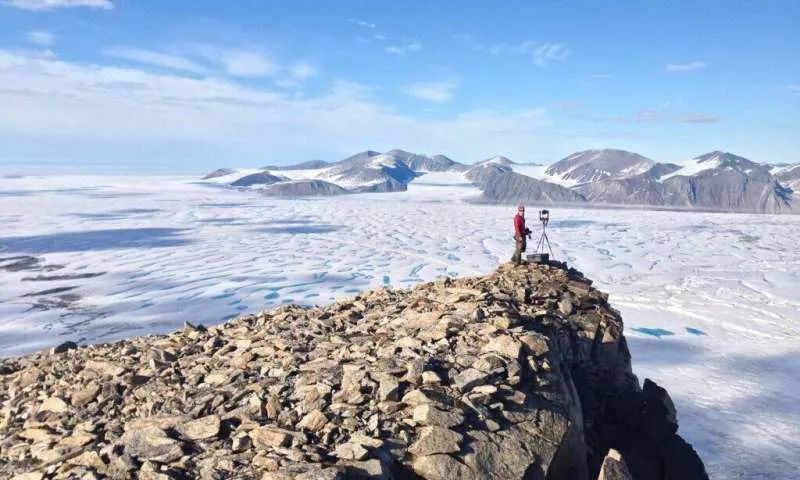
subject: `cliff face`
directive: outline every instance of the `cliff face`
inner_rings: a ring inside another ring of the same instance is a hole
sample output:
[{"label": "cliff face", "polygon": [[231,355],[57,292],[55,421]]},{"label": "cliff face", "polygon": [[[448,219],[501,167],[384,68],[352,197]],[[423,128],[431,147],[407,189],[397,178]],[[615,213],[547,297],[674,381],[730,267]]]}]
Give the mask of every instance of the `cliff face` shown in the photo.
[{"label": "cliff face", "polygon": [[504,266],[486,277],[442,280],[407,290],[377,290],[328,306],[310,309],[292,306],[245,317],[208,329],[191,326],[173,334],[76,349],[67,343],[50,352],[0,361],[0,478],[28,472],[31,478],[262,478],[266,479],[401,478],[569,479],[622,478],[629,471],[635,479],[707,479],[701,460],[677,434],[676,412],[665,390],[646,380],[642,389],[632,372],[621,317],[580,273],[558,265],[513,267]]}]

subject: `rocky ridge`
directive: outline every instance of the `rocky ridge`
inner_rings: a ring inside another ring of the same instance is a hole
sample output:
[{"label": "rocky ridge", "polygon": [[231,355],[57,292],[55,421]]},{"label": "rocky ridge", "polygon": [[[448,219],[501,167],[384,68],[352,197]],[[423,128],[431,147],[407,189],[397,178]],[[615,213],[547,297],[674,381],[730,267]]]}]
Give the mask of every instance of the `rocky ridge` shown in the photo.
[{"label": "rocky ridge", "polygon": [[666,391],[647,380],[642,389],[633,375],[621,317],[581,273],[556,263],[549,265],[503,266],[486,277],[441,280],[406,290],[378,289],[325,307],[286,306],[206,328],[188,323],[180,332],[79,348],[71,341],[31,356],[0,360],[0,478],[37,479],[104,478],[175,479],[181,478],[302,479],[368,478],[485,479],[706,479],[703,465],[691,447],[677,435],[677,415]]}]

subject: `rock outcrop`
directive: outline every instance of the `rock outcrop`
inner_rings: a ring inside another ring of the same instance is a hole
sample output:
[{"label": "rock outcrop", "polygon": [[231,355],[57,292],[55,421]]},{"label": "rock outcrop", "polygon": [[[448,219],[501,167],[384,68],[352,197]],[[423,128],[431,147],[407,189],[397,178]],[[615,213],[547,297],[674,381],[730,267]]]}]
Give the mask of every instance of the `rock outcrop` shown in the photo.
[{"label": "rock outcrop", "polygon": [[266,172],[261,172],[247,175],[231,183],[231,186],[238,187],[249,187],[257,185],[269,185],[286,180],[285,178],[276,176]]},{"label": "rock outcrop", "polygon": [[707,479],[701,460],[677,434],[677,415],[666,391],[648,380],[641,389],[632,369],[621,317],[578,271],[554,265],[501,266],[494,274],[478,278],[444,279],[407,290],[379,289],[324,307],[285,306],[208,328],[190,325],[170,335],[141,337],[111,344],[79,347],[71,343],[29,356],[0,361],[0,478],[87,478],[176,479],[180,478],[303,479],[367,478],[486,479],[571,479],[620,478],[629,471],[634,479]]},{"label": "rock outcrop", "polygon": [[262,194],[270,196],[288,197],[309,196],[328,196],[343,195],[349,193],[348,191],[338,185],[320,180],[299,180],[297,181],[290,181],[277,183],[270,185],[261,191]]}]

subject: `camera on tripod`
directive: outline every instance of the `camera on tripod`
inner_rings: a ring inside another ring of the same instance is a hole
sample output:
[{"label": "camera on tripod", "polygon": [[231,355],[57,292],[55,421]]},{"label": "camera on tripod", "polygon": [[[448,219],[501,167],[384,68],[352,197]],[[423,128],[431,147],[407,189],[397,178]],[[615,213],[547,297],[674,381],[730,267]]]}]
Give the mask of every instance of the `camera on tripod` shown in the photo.
[{"label": "camera on tripod", "polygon": [[539,211],[539,219],[544,225],[545,227],[549,221],[549,210],[545,209],[543,209]]},{"label": "camera on tripod", "polygon": [[[535,253],[527,257],[528,261],[534,263],[547,263],[553,254],[552,248],[547,235],[546,230],[550,217],[550,212],[546,209],[539,210],[539,219],[542,224],[542,233],[537,243],[536,249]],[[526,229],[526,231],[530,238],[530,230]]]}]

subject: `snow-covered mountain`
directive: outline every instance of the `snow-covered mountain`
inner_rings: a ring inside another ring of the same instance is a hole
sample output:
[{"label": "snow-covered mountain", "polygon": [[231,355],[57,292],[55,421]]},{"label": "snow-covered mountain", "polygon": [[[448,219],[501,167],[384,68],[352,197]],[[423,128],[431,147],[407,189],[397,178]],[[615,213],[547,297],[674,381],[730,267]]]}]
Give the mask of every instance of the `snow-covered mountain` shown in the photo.
[{"label": "snow-covered mountain", "polygon": [[782,184],[800,194],[800,163],[792,165],[782,166],[772,169],[771,172]]},{"label": "snow-covered mountain", "polygon": [[416,172],[438,172],[461,168],[463,165],[455,161],[444,155],[432,155],[432,156],[417,154],[398,149],[393,149],[385,154],[396,158],[404,162],[408,167]]},{"label": "snow-covered mountain", "polygon": [[591,202],[624,205],[646,205],[710,210],[770,213],[789,213],[799,211],[794,202],[792,192],[770,173],[771,166],[756,163],[728,152],[714,151],[694,158],[681,167],[670,164],[656,164],[644,173],[622,178],[608,178],[580,185],[575,188]]},{"label": "snow-covered mountain", "polygon": [[668,208],[769,213],[798,213],[794,191],[800,191],[800,165],[775,167],[754,162],[728,152],[714,151],[694,158],[682,165],[659,163],[636,153],[613,149],[587,150],[570,155],[550,166],[520,163],[499,155],[467,166],[442,155],[424,155],[395,149],[384,153],[367,150],[336,162],[316,160],[285,167],[255,170],[218,169],[203,178],[205,182],[245,188],[259,188],[269,195],[285,196],[336,195],[349,193],[405,191],[409,183],[424,175],[448,175],[455,184],[472,184],[481,191],[472,200],[496,203],[514,203],[521,202],[547,204],[585,203],[624,206],[632,205]]},{"label": "snow-covered mountain", "polygon": [[219,169],[205,176],[203,180],[212,183],[240,187],[261,188],[266,194],[289,196],[327,195],[347,193],[402,191],[418,175],[401,160],[402,155],[384,154],[373,151],[364,151],[340,161],[331,163],[317,160],[284,167],[257,170],[237,169]]}]

